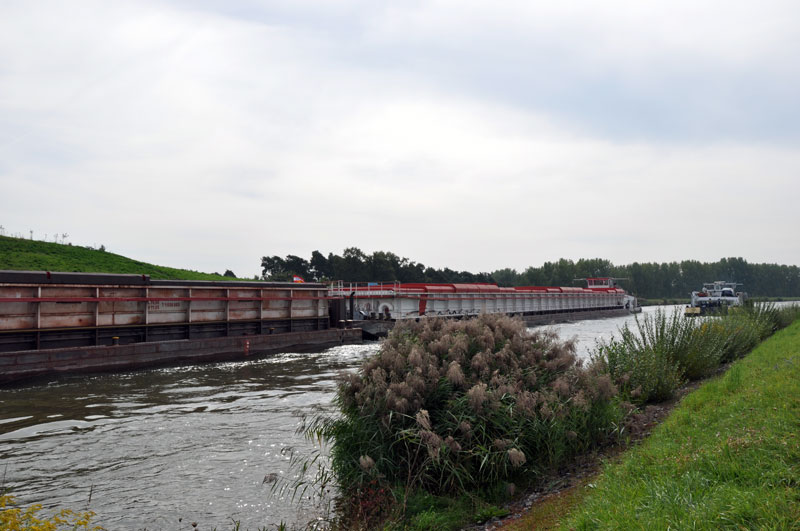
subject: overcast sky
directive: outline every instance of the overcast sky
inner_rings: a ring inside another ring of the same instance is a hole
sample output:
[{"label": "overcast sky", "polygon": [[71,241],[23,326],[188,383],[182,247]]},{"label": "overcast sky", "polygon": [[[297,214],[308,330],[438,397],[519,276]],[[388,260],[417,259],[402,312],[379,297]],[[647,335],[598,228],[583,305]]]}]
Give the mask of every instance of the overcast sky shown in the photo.
[{"label": "overcast sky", "polygon": [[534,266],[561,258],[606,258],[617,264],[740,256],[752,262],[800,263],[800,3],[793,1],[551,2],[381,1],[63,1],[5,0],[0,3],[0,222],[6,233],[67,234],[74,244],[105,245],[110,251],[162,265],[251,276],[260,272],[260,256],[340,252],[353,245],[368,253],[384,249],[437,268],[477,271]]}]

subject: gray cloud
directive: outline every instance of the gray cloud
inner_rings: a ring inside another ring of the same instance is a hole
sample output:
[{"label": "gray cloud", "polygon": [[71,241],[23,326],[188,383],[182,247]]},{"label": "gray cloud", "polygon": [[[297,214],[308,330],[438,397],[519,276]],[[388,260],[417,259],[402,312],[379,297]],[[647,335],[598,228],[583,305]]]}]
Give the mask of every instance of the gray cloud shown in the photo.
[{"label": "gray cloud", "polygon": [[623,2],[536,6],[523,2],[491,7],[480,3],[317,2],[128,2],[80,4],[6,2],[0,11],[0,222],[11,231],[69,232],[77,243],[105,243],[111,250],[161,264],[254,275],[261,255],[339,251],[348,246],[395,252],[437,267],[478,270],[534,265],[546,260],[600,256],[619,262],[743,256],[749,260],[800,263],[800,247],[789,232],[800,220],[793,203],[798,191],[798,87],[796,7],[789,2],[767,2],[755,7],[679,2],[657,8]]}]

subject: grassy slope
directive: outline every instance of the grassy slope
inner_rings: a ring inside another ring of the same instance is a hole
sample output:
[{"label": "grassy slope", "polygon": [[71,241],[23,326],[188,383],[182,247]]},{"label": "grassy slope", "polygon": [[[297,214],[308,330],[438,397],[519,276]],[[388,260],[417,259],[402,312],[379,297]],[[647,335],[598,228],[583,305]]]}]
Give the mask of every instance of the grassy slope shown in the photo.
[{"label": "grassy slope", "polygon": [[78,246],[71,246],[33,240],[18,239],[0,236],[0,269],[17,270],[112,273],[123,274],[148,274],[154,279],[211,280],[233,280],[217,275],[160,266],[146,263],[108,252],[93,250]]},{"label": "grassy slope", "polygon": [[608,466],[598,480],[586,488],[588,495],[575,513],[561,524],[568,529],[697,529],[738,528],[800,529],[800,384],[800,321],[796,321],[756,348],[748,357],[735,363],[725,375],[710,382],[688,396],[665,422],[655,430],[645,444],[629,453],[620,463]]}]

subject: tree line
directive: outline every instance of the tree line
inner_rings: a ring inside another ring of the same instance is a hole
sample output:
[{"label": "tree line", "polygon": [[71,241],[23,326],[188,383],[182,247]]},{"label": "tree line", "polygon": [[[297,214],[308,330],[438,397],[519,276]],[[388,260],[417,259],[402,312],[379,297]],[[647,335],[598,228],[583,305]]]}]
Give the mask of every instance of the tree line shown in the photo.
[{"label": "tree line", "polygon": [[345,248],[341,256],[330,252],[327,257],[317,250],[313,251],[309,260],[294,255],[262,257],[262,279],[280,281],[291,280],[294,275],[299,275],[305,280],[319,281],[340,280],[351,282],[375,282],[398,281],[406,283],[424,282],[433,283],[456,283],[495,282],[489,273],[473,273],[466,271],[455,271],[448,268],[436,269],[408,259],[400,257],[392,252],[378,251],[368,255],[356,247]]},{"label": "tree line", "polygon": [[621,285],[637,296],[650,299],[665,299],[688,298],[691,291],[700,289],[704,282],[722,280],[741,283],[740,289],[753,296],[774,297],[800,297],[800,268],[796,266],[748,262],[742,258],[723,258],[715,262],[702,262],[694,260],[658,263],[653,262],[618,265],[601,258],[573,260],[563,259],[537,267],[531,266],[520,272],[510,268],[478,273],[433,268],[386,251],[377,251],[368,255],[356,247],[345,248],[341,255],[330,253],[326,256],[315,249],[309,260],[295,255],[263,257],[261,263],[263,280],[287,281],[297,274],[307,281],[341,280],[351,282],[383,282],[388,281],[438,283],[472,283],[479,282],[496,283],[501,286],[575,286],[584,285],[579,279],[590,277],[622,277]]}]

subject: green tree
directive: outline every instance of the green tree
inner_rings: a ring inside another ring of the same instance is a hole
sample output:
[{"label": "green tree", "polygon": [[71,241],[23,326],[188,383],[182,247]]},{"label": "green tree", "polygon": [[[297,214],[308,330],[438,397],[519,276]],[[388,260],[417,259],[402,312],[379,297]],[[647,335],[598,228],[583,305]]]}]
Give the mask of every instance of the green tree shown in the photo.
[{"label": "green tree", "polygon": [[369,278],[373,281],[395,281],[399,277],[398,272],[400,261],[398,256],[390,252],[376,251],[366,259],[366,264],[369,270]]},{"label": "green tree", "polygon": [[519,282],[520,276],[515,269],[507,268],[497,270],[491,273],[492,277],[497,284],[501,286],[511,287],[520,285]]},{"label": "green tree", "polygon": [[285,261],[280,257],[276,255],[274,256],[265,256],[261,258],[262,276],[263,280],[276,280],[278,277],[283,278],[287,275]]},{"label": "green tree", "polygon": [[316,281],[321,281],[325,279],[332,279],[333,275],[333,271],[329,259],[325,257],[322,253],[317,250],[312,252],[309,271],[312,278]]},{"label": "green tree", "polygon": [[299,275],[304,279],[312,277],[309,271],[310,265],[308,261],[296,255],[287,255],[284,261],[284,270],[291,275]]}]

